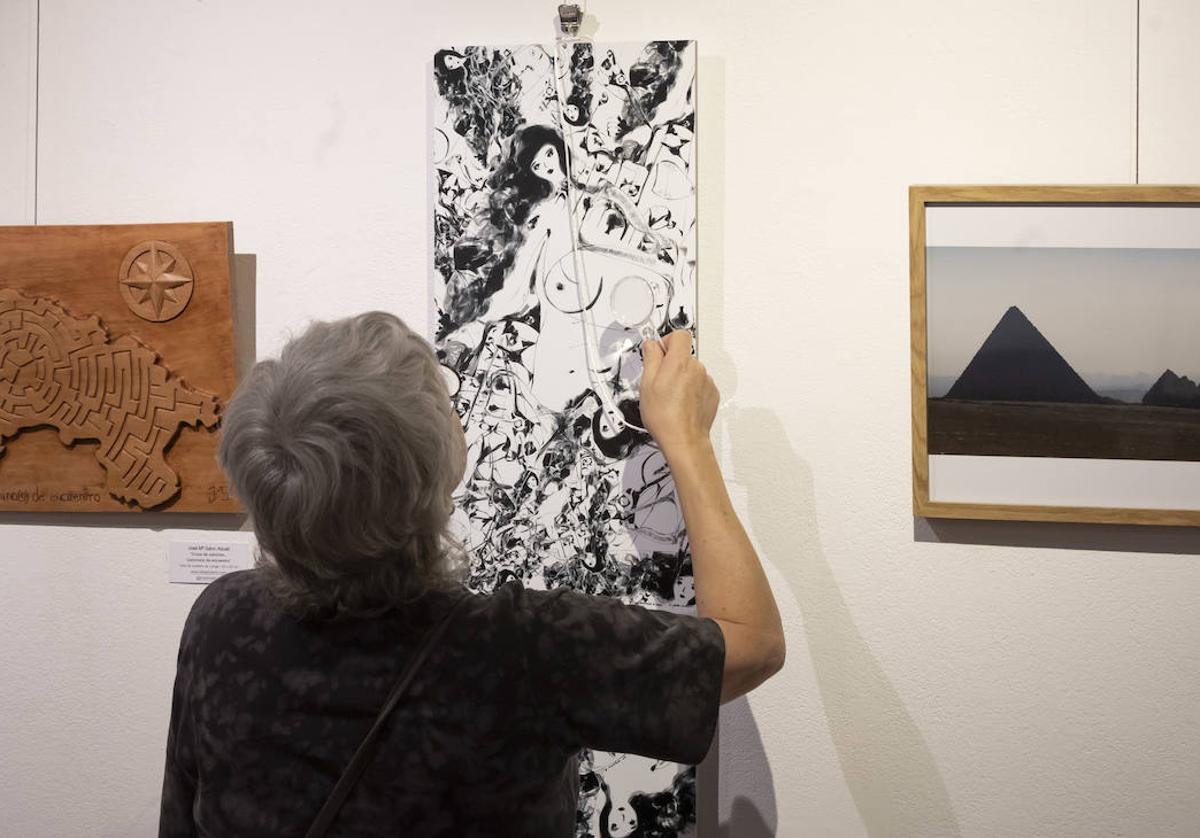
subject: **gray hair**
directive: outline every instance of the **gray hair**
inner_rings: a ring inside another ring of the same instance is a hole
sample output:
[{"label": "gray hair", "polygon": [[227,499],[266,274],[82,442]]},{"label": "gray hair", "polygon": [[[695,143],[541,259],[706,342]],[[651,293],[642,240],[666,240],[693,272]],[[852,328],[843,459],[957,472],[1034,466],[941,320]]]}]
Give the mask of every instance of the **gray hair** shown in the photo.
[{"label": "gray hair", "polygon": [[260,547],[258,564],[288,609],[305,616],[364,616],[381,612],[457,582],[461,577],[461,551],[448,534],[453,492],[462,475],[465,462],[464,440],[432,347],[396,317],[379,311],[332,322],[315,322],[285,345],[279,358],[257,362],[229,403],[223,419],[218,459],[234,491],[250,514]]}]

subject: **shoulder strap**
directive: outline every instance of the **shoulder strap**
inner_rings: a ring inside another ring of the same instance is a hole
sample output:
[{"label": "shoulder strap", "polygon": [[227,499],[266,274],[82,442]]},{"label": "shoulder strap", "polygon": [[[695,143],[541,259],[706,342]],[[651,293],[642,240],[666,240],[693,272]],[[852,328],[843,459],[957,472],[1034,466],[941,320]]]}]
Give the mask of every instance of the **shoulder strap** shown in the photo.
[{"label": "shoulder strap", "polygon": [[366,735],[306,834],[304,838],[321,838],[325,836],[341,808],[374,756],[380,734],[386,721],[434,648],[449,626],[456,611],[468,597],[464,594],[455,601],[439,623],[427,630],[421,644],[389,694],[374,723]]}]

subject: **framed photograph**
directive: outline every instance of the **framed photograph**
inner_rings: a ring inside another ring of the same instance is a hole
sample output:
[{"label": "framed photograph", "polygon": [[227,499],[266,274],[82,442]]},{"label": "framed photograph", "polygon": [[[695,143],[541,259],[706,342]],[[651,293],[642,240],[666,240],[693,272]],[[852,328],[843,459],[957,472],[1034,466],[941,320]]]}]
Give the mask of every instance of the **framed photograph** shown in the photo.
[{"label": "framed photograph", "polygon": [[1200,186],[917,186],[910,188],[910,236],[914,513],[922,517],[1200,526]]}]

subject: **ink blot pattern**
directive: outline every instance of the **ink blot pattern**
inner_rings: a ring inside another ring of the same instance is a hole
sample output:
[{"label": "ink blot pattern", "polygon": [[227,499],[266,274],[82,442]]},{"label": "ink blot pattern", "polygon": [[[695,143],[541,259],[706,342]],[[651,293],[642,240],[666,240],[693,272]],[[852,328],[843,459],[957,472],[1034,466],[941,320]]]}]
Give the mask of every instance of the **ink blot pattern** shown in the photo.
[{"label": "ink blot pattern", "polygon": [[[664,334],[676,328],[695,328],[695,43],[686,40],[614,45],[582,43],[495,48],[476,46],[443,49],[434,56],[434,286],[437,309],[436,347],[469,443],[469,464],[457,497],[457,531],[472,557],[470,585],[488,592],[513,579],[533,589],[567,588],[658,608],[689,611],[694,605],[691,556],[667,464],[642,426],[637,399],[642,329]],[[578,838],[690,835],[695,819],[694,768],[598,752],[583,755]],[[620,283],[638,290],[640,323],[614,308]]]}]

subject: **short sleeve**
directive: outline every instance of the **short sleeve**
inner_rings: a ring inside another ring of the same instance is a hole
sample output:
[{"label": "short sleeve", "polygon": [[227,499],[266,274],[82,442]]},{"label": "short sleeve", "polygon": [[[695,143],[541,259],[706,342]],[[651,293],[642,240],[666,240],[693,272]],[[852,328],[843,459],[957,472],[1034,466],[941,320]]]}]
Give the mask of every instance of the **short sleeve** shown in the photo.
[{"label": "short sleeve", "polygon": [[538,691],[531,700],[556,714],[562,731],[576,746],[692,764],[702,761],[713,739],[718,718],[725,650],[722,629],[712,620],[629,605],[610,598],[590,596],[564,589],[546,592],[525,590],[514,584],[502,589],[522,615],[520,622],[527,631],[529,686]]}]

